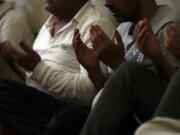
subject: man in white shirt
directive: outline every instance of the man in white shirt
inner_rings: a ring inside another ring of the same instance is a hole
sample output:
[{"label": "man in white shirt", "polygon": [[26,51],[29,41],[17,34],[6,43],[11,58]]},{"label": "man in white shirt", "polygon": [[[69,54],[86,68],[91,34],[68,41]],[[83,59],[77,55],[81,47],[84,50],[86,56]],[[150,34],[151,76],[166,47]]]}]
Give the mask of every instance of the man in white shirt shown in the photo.
[{"label": "man in white shirt", "polygon": [[[15,3],[11,2],[5,2],[4,0],[0,0],[0,42],[6,41],[8,40],[15,48],[20,49],[19,44],[22,41],[29,45],[32,45],[33,39],[33,34],[27,22],[26,18],[14,9],[14,7]],[[6,63],[1,57],[0,59],[0,79],[7,79],[19,81],[22,81],[12,70]]]},{"label": "man in white shirt", "polygon": [[[24,52],[21,52],[16,49],[8,42],[2,43],[1,49],[1,55],[22,78],[26,78],[26,85],[11,81],[1,81],[0,86],[0,113],[3,120],[5,122],[14,128],[18,134],[26,134],[33,135],[41,133],[46,128],[46,124],[52,115],[65,107],[70,106],[63,102],[67,102],[83,106],[90,106],[93,99],[97,92],[94,87],[94,86],[89,78],[87,71],[77,62],[72,46],[71,46],[75,28],[78,28],[82,34],[82,40],[86,43],[88,47],[91,47],[89,30],[91,25],[98,24],[105,32],[110,37],[111,37],[115,28],[114,24],[109,19],[103,15],[87,0],[44,0],[45,9],[51,13],[52,15],[43,26],[33,46],[34,51],[25,44],[21,42],[20,45]],[[106,67],[101,66],[104,73],[106,72]]]}]

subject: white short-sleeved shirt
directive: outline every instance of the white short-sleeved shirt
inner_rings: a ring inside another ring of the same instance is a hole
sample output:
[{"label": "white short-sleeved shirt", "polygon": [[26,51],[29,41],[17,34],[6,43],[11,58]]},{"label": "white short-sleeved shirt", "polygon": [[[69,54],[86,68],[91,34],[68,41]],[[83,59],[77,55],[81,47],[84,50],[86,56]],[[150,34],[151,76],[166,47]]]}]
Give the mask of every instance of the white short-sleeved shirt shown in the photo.
[{"label": "white short-sleeved shirt", "polygon": [[[64,100],[82,105],[90,105],[96,93],[94,86],[88,76],[87,72],[79,63],[76,59],[75,53],[74,53],[72,45],[72,40],[75,28],[79,28],[81,35],[82,41],[89,47],[91,47],[90,36],[89,32],[90,28],[93,24],[98,24],[110,38],[113,34],[115,28],[114,24],[110,20],[110,19],[100,13],[98,9],[89,2],[87,2],[79,11],[69,23],[62,28],[52,37],[51,32],[54,22],[54,18],[52,15],[43,26],[32,48],[41,56],[42,60],[36,67],[32,73],[27,73],[26,84],[32,86],[57,98],[57,99]],[[103,66],[102,69],[105,74],[107,71],[107,67]]]}]

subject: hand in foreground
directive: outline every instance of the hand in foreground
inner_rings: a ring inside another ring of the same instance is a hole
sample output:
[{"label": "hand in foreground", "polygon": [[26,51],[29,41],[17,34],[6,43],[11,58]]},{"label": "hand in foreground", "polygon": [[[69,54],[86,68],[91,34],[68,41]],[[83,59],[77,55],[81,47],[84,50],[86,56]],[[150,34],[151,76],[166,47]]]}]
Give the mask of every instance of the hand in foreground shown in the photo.
[{"label": "hand in foreground", "polygon": [[180,26],[178,26],[174,24],[170,24],[165,28],[164,32],[165,40],[165,44],[166,46],[175,57],[180,60]]},{"label": "hand in foreground", "polygon": [[93,25],[90,30],[91,37],[91,41],[93,45],[93,49],[95,50],[96,54],[100,60],[110,67],[112,68],[110,69],[116,70],[119,65],[123,62],[125,61],[124,54],[124,46],[121,37],[117,31],[116,30],[115,35],[117,42],[117,44],[116,44],[111,40],[110,40],[100,27],[97,25]]},{"label": "hand in foreground", "polygon": [[20,47],[25,51],[23,52],[18,50],[14,47],[12,46],[10,42],[6,41],[0,44],[0,55],[14,71],[22,78],[23,78],[25,70],[26,71],[33,71],[34,69],[41,60],[40,56],[37,53],[24,43],[22,42],[20,43]]},{"label": "hand in foreground", "polygon": [[8,51],[10,50],[6,49],[6,47],[11,46],[10,42],[6,41],[7,42],[0,43],[0,55],[9,66],[21,79],[25,81],[25,70],[24,72],[23,68],[20,67],[15,60],[15,59],[14,55],[10,52]]},{"label": "hand in foreground", "polygon": [[159,41],[155,34],[153,32],[149,22],[147,19],[144,19],[138,23],[135,29],[136,41],[136,45],[139,50],[146,56],[152,59],[152,60],[156,60],[158,58],[162,57],[162,55]]}]

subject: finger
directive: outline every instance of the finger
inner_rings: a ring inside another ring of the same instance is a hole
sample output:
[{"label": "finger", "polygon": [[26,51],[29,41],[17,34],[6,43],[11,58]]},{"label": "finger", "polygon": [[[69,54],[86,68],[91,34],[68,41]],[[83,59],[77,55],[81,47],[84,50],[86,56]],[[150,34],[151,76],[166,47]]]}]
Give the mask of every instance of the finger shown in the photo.
[{"label": "finger", "polygon": [[36,52],[30,47],[25,43],[24,42],[20,42],[20,44],[19,44],[22,49],[27,53],[30,54],[34,54],[35,53],[36,55]]},{"label": "finger", "polygon": [[9,60],[7,58],[7,55],[8,53],[6,48],[2,47],[1,50],[1,56],[5,61]]},{"label": "finger", "polygon": [[[78,40],[79,40],[80,37],[80,33],[77,33],[74,37],[74,38],[72,42],[73,49],[74,48],[75,48]],[[79,38],[78,38],[78,37],[79,37]]]},{"label": "finger", "polygon": [[78,40],[74,40],[73,47],[75,53],[77,56],[77,51],[78,53],[77,48]]},{"label": "finger", "polygon": [[93,24],[90,30],[90,34],[92,35],[93,39],[96,39],[97,35],[98,36],[96,28],[95,24],[94,26]]},{"label": "finger", "polygon": [[146,18],[142,20],[136,25],[135,29],[135,33],[137,36],[140,32],[141,30],[142,32],[143,26],[144,28],[147,24],[148,26],[148,20]]},{"label": "finger", "polygon": [[[137,36],[137,39],[138,43],[141,43],[144,37],[145,33],[146,33],[150,32],[148,30],[148,26],[145,26],[140,32]],[[138,44],[141,46],[143,46],[143,44]]]},{"label": "finger", "polygon": [[102,39],[100,40],[104,40],[109,39],[105,32],[103,31],[99,25],[95,25],[95,29],[97,33],[97,37],[98,36]]},{"label": "finger", "polygon": [[170,36],[169,33],[173,32],[177,34],[178,32],[178,27],[174,24],[169,24],[165,27],[164,34],[165,37],[169,37]]},{"label": "finger", "polygon": [[143,26],[143,21],[141,20],[136,26],[134,31],[136,35],[140,32]]},{"label": "finger", "polygon": [[176,54],[176,49],[172,42],[170,41],[172,40],[166,40],[167,46],[166,46],[170,52],[174,54],[175,56]]},{"label": "finger", "polygon": [[97,36],[104,35],[106,35],[99,25],[95,25],[95,28],[94,28],[96,32]]},{"label": "finger", "polygon": [[79,33],[79,29],[77,28],[75,28],[73,38],[74,41],[75,39]]},{"label": "finger", "polygon": [[174,24],[168,24],[165,29],[165,30],[174,31],[178,30],[178,26]]},{"label": "finger", "polygon": [[3,47],[2,52],[3,57],[6,59],[8,58],[6,57],[10,57],[14,59],[14,61],[17,56],[17,49],[14,48],[9,41],[4,42],[4,45],[1,47]]},{"label": "finger", "polygon": [[142,49],[146,47],[147,45],[148,39],[150,35],[149,36],[149,32],[146,32],[146,34],[145,32],[141,41],[139,43],[140,47],[139,45],[139,49]]},{"label": "finger", "polygon": [[123,43],[121,36],[117,30],[115,31],[115,35],[118,45],[122,45]]},{"label": "finger", "polygon": [[92,45],[93,48],[98,47],[99,42],[98,44],[98,38],[99,38],[97,34],[96,27],[95,29],[95,25],[93,25],[90,30],[90,38]]},{"label": "finger", "polygon": [[84,42],[83,44],[83,42],[80,37],[80,36],[77,37],[78,41],[78,45],[82,47],[80,48],[88,48],[85,44]]},{"label": "finger", "polygon": [[95,43],[96,47],[95,45],[96,48],[101,48],[102,45],[106,45],[104,43],[108,42],[110,40],[106,34],[101,28],[99,25],[95,25],[95,26],[94,30],[96,34],[95,33],[96,45]]},{"label": "finger", "polygon": [[175,46],[180,44],[176,43],[177,40],[178,42],[178,38],[176,33],[174,33],[176,32],[171,30],[167,32],[166,35],[166,39],[170,41],[169,42],[173,43]]},{"label": "finger", "polygon": [[86,46],[82,41],[80,37],[80,35],[75,39],[74,44],[74,48],[76,55],[77,56],[79,56],[82,52],[84,47],[85,49]]}]

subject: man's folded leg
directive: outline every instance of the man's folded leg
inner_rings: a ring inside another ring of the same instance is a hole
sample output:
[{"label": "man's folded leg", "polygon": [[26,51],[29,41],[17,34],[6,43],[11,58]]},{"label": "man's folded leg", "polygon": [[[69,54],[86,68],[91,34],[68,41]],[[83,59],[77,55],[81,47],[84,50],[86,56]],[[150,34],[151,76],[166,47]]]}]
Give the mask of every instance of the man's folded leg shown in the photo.
[{"label": "man's folded leg", "polygon": [[101,94],[99,99],[88,117],[86,122],[82,130],[80,135],[122,135],[132,135],[134,131],[138,125],[134,121],[133,116],[135,115],[143,122],[151,118],[165,90],[168,83],[167,81],[148,69],[144,66],[136,63],[126,63],[121,65],[118,70],[114,73],[110,79],[106,84]]},{"label": "man's folded leg", "polygon": [[0,121],[1,121],[9,126],[15,130],[18,135],[38,135],[42,133],[46,128],[46,126],[48,122],[54,114],[58,112],[60,109],[68,106],[68,104],[60,102],[51,96],[44,93],[34,88],[27,86],[23,84],[12,81],[11,81],[4,80],[0,81]]}]

